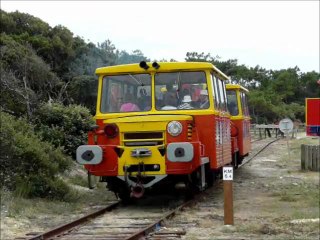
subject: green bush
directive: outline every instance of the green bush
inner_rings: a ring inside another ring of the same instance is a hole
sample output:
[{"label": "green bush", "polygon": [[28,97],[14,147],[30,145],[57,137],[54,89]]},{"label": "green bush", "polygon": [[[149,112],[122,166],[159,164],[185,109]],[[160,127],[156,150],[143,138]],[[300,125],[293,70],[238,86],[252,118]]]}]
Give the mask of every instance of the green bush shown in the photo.
[{"label": "green bush", "polygon": [[2,187],[6,188],[14,192],[18,195],[24,197],[44,197],[56,199],[63,199],[69,192],[68,186],[59,179],[57,175],[69,169],[72,163],[71,159],[62,153],[62,151],[53,147],[50,143],[44,141],[34,133],[32,126],[28,124],[26,120],[22,119],[17,119],[11,115],[1,111],[1,124],[0,139],[1,153],[0,157],[1,163],[0,172]]},{"label": "green bush", "polygon": [[90,113],[88,109],[82,106],[77,105],[73,105],[65,106],[59,103],[54,103],[52,104],[45,104],[40,107],[34,114],[33,122],[34,122],[36,127],[36,131],[42,136],[44,140],[49,142],[58,147],[63,147],[65,153],[75,158],[76,149],[79,145],[86,144],[87,140],[87,133],[90,127],[94,122]]}]

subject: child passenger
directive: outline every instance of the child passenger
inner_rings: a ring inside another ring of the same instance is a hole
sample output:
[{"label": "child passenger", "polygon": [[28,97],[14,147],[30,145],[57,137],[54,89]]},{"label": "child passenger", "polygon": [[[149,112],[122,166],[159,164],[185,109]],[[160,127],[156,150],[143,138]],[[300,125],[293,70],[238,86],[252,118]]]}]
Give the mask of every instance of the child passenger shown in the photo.
[{"label": "child passenger", "polygon": [[160,109],[163,110],[170,110],[177,109],[177,104],[178,100],[175,94],[176,93],[168,92],[164,95],[164,106]]},{"label": "child passenger", "polygon": [[140,110],[136,103],[135,104],[135,100],[132,94],[128,93],[126,96],[126,100],[124,104],[122,104],[120,108],[120,112],[133,112],[140,111]]}]

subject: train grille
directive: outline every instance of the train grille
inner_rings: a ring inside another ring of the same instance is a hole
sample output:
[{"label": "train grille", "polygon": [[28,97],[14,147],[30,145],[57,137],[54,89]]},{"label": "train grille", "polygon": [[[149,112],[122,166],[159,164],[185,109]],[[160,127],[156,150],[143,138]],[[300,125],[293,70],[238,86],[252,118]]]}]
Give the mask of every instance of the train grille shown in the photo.
[{"label": "train grille", "polygon": [[163,145],[164,143],[164,136],[163,132],[136,132],[132,133],[124,133],[123,136],[123,145],[126,146],[152,146]]},{"label": "train grille", "polygon": [[187,127],[188,132],[187,133],[187,137],[190,142],[192,139],[192,135],[193,127],[191,123],[189,123]]}]

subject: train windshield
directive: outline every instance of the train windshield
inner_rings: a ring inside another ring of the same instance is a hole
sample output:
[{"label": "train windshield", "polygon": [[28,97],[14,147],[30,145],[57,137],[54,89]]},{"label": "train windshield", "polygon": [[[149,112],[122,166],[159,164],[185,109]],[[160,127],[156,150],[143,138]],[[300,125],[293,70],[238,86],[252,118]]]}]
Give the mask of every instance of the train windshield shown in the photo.
[{"label": "train windshield", "polygon": [[231,115],[234,116],[238,115],[239,113],[239,109],[237,100],[237,96],[236,91],[232,90],[227,90],[227,95],[228,109]]},{"label": "train windshield", "polygon": [[156,110],[167,110],[169,111],[184,110],[205,109],[209,108],[209,100],[205,72],[198,71],[196,72],[181,72],[159,73],[155,73],[155,94]]},{"label": "train windshield", "polygon": [[103,79],[102,86],[101,109],[101,113],[108,113],[131,112],[140,112],[147,111],[151,110],[151,74],[123,74],[125,75],[105,76]]}]

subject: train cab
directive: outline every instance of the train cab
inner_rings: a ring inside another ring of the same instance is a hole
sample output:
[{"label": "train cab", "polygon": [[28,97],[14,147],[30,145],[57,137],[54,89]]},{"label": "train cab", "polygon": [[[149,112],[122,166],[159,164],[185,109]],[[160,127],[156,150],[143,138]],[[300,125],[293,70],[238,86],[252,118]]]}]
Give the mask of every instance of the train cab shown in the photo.
[{"label": "train cab", "polygon": [[247,94],[249,91],[245,88],[239,85],[235,84],[227,84],[226,87],[228,107],[228,110],[231,116],[231,131],[232,153],[232,162],[236,169],[242,162],[244,157],[246,157],[251,149],[250,123],[250,118],[248,106]]}]

